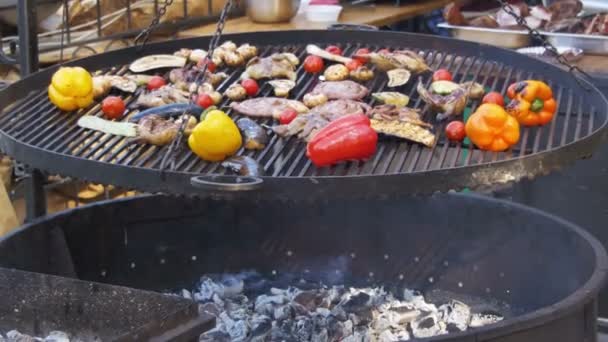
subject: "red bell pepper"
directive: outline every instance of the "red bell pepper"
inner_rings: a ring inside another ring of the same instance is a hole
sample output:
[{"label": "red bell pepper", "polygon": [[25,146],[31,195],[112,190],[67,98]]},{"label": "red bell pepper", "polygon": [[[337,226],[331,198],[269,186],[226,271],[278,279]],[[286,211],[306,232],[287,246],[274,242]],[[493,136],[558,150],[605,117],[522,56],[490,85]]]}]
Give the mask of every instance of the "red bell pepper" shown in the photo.
[{"label": "red bell pepper", "polygon": [[371,126],[369,118],[364,115],[358,114],[356,115],[346,115],[332,122],[317,133],[307,145],[307,155],[314,165],[318,167],[330,166],[342,161],[353,160],[363,160],[368,159],[375,153],[377,144],[378,136]]}]

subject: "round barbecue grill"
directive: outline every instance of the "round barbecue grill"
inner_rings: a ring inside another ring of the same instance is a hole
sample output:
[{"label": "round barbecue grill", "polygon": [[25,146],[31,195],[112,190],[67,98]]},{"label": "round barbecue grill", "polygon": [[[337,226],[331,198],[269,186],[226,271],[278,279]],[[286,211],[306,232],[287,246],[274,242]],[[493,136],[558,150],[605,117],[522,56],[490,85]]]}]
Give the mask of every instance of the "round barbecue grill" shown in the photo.
[{"label": "round barbecue grill", "polygon": [[[544,174],[592,154],[606,132],[608,106],[605,97],[592,85],[555,66],[509,51],[478,44],[422,35],[390,32],[356,31],[289,31],[226,35],[224,39],[258,46],[262,56],[285,51],[292,52],[302,59],[306,56],[305,46],[310,43],[321,45],[338,44],[348,56],[364,46],[374,50],[386,47],[412,49],[419,52],[433,69],[444,68],[452,70],[456,82],[475,81],[503,94],[512,82],[528,79],[546,80],[554,90],[559,107],[558,113],[552,122],[544,127],[523,129],[521,141],[512,149],[503,153],[484,152],[467,143],[450,143],[443,134],[445,123],[436,122],[429,110],[423,111],[425,121],[434,123],[438,138],[434,147],[428,148],[411,142],[382,138],[377,152],[370,161],[344,163],[330,168],[315,168],[306,157],[306,143],[298,139],[274,136],[264,150],[255,152],[242,150],[238,154],[251,156],[259,162],[266,174],[258,178],[243,178],[230,175],[220,164],[201,161],[184,146],[175,153],[175,163],[165,170],[161,170],[161,164],[168,147],[129,144],[126,139],[77,127],[76,122],[83,114],[101,116],[99,105],[73,113],[65,113],[58,110],[48,101],[46,87],[56,67],[50,68],[19,81],[0,92],[0,103],[6,105],[0,117],[0,150],[33,167],[66,176],[150,192],[196,195],[234,190],[257,190],[257,195],[290,198],[308,198],[314,195],[329,197],[371,196],[442,191],[467,187],[474,188],[515,181]],[[199,48],[208,46],[209,38],[197,38],[146,45],[142,51],[132,47],[67,63],[110,74],[125,74],[129,63],[139,56],[150,54],[171,53],[181,48]],[[292,98],[300,99],[318,82],[317,78],[304,72],[301,65]],[[398,90],[411,96],[412,107],[425,109],[423,103],[416,93],[414,81]],[[387,79],[378,72],[376,77],[365,85],[374,93],[386,89]],[[241,75],[242,69],[224,70],[231,75],[218,89],[221,93]],[[268,96],[273,89],[262,82],[260,96]],[[424,84],[430,85],[430,75],[423,75]],[[470,109],[474,111],[479,102],[470,102]],[[226,99],[221,106],[227,109],[229,104]]]},{"label": "round barbecue grill", "polygon": [[[56,328],[78,335],[90,328],[106,340],[114,340],[117,331],[130,335],[149,318],[148,330],[159,336],[176,325],[188,328],[196,317],[185,315],[159,321],[157,311],[175,312],[170,299],[156,298],[146,290],[180,293],[180,289],[193,289],[203,274],[254,270],[272,278],[280,278],[285,274],[294,274],[294,287],[299,278],[318,279],[327,284],[401,286],[422,291],[429,300],[443,301],[446,295],[472,305],[474,297],[479,311],[496,310],[506,317],[504,321],[476,329],[422,340],[426,341],[559,342],[596,341],[596,299],[608,271],[608,258],[601,244],[585,231],[558,218],[524,206],[479,196],[456,194],[433,195],[381,200],[352,199],[328,202],[319,201],[295,205],[281,200],[217,199],[194,199],[165,196],[148,196],[93,204],[38,220],[0,241],[0,266],[31,272],[18,276],[0,267],[0,293],[5,300],[0,308],[0,330],[18,328],[27,333],[43,335]],[[154,308],[157,300],[158,308],[149,313],[130,309],[135,304]],[[133,314],[131,329],[123,323],[122,314]],[[111,314],[106,303],[115,303],[124,310]],[[130,288],[107,289],[96,282]],[[60,276],[47,281],[41,274]],[[13,285],[6,278],[19,281],[19,286]],[[31,296],[39,291],[47,296]]]}]

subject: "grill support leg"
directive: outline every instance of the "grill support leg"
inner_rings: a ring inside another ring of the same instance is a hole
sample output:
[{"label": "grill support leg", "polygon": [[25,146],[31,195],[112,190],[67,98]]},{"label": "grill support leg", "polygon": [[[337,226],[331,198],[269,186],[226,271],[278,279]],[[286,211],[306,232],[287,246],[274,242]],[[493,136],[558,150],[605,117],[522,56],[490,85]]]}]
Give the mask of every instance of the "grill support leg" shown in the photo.
[{"label": "grill support leg", "polygon": [[22,76],[28,75],[38,70],[38,52],[37,29],[37,19],[36,0],[20,0],[17,2],[18,10],[19,44],[19,58]]},{"label": "grill support leg", "polygon": [[26,192],[25,196],[26,202],[26,221],[30,221],[38,217],[44,216],[47,212],[46,195],[44,187],[46,178],[40,170],[32,169],[30,175],[26,180]]}]

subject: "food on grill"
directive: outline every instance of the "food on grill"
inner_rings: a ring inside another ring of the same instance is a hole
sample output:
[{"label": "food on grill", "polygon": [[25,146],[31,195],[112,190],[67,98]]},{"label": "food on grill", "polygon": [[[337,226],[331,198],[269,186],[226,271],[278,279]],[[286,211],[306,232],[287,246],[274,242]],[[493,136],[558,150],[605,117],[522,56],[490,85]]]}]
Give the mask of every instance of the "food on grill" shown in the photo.
[{"label": "food on grill", "polygon": [[401,93],[395,92],[380,92],[378,93],[373,93],[372,96],[374,99],[384,104],[393,105],[397,107],[404,107],[408,105],[410,100],[409,96]]},{"label": "food on grill", "polygon": [[107,95],[112,88],[114,88],[127,93],[134,93],[137,89],[138,85],[136,81],[131,78],[127,76],[119,76],[104,75],[100,76],[93,76],[93,88],[94,98],[98,98]]},{"label": "food on grill", "polygon": [[587,26],[584,32],[586,34],[597,34],[608,35],[608,14],[598,14],[593,16],[591,20]]},{"label": "food on grill", "polygon": [[230,105],[233,109],[242,114],[254,117],[269,117],[276,118],[286,109],[291,108],[300,113],[307,112],[309,109],[302,102],[282,98],[272,97],[267,97],[263,98],[250,99],[240,102],[234,102]]},{"label": "food on grill", "polygon": [[353,59],[353,60],[346,64],[345,65],[348,69],[349,71],[353,71],[357,69],[362,66],[363,66],[363,63],[359,62],[361,61],[357,59]]},{"label": "food on grill", "polygon": [[518,142],[520,137],[520,126],[516,119],[510,115],[501,107],[495,104],[482,104],[468,119],[465,126],[467,136],[479,149],[497,152],[505,151]]},{"label": "food on grill", "polygon": [[[430,91],[426,89],[420,80],[416,90],[420,96],[434,111],[438,112],[437,119],[440,120],[454,116],[458,116],[462,114],[468,100],[467,90],[460,86],[454,83],[455,87],[452,88],[432,87]],[[432,83],[434,84],[440,82],[448,82],[446,81],[440,81]]]},{"label": "food on grill", "polygon": [[310,93],[313,94],[324,94],[328,99],[332,100],[337,99],[341,99],[360,100],[367,96],[369,92],[367,88],[353,81],[349,80],[345,80],[343,81],[329,81],[320,83],[316,85]]},{"label": "food on grill", "polygon": [[264,149],[268,142],[269,138],[266,130],[254,121],[248,118],[240,118],[236,123],[242,134],[244,141],[244,148],[252,150],[260,150]]},{"label": "food on grill", "polygon": [[499,106],[503,107],[505,106],[504,97],[503,95],[497,92],[490,92],[483,97],[482,102],[483,103],[491,103],[499,105]]},{"label": "food on grill", "polygon": [[447,70],[445,69],[439,69],[433,73],[433,78],[432,78],[434,82],[437,81],[452,81],[453,77],[451,73]]},{"label": "food on grill", "polygon": [[256,47],[248,44],[244,44],[238,47],[237,45],[230,41],[225,41],[222,45],[218,46],[213,52],[212,57],[212,62],[218,66],[225,64],[232,67],[236,67],[240,66],[257,55],[258,51]]},{"label": "food on grill", "polygon": [[129,70],[135,73],[141,73],[146,72],[152,70],[166,68],[183,68],[187,62],[186,58],[180,56],[170,55],[162,55],[151,55],[140,58],[131,63],[129,67]]},{"label": "food on grill", "polygon": [[163,106],[168,104],[179,103],[189,103],[189,93],[185,91],[179,90],[169,84],[160,88],[147,93],[145,93],[139,96],[136,102],[136,105],[141,107],[148,108]]},{"label": "food on grill", "polygon": [[324,63],[322,58],[318,56],[312,55],[308,55],[304,61],[304,68],[306,72],[315,74],[320,72],[323,71],[324,67]]},{"label": "food on grill", "polygon": [[326,46],[325,51],[326,51],[334,55],[337,55],[342,56],[343,54],[343,52],[341,48],[335,45],[331,45],[327,47]]},{"label": "food on grill", "polygon": [[295,69],[299,63],[299,59],[294,55],[290,53],[276,53],[270,56],[262,58],[256,57],[250,60],[245,71],[241,77],[243,79],[249,78],[257,80],[269,78],[273,79],[278,78],[286,78],[295,81],[297,76]]},{"label": "food on grill", "polygon": [[306,50],[308,54],[317,56],[334,62],[345,64],[349,63],[349,62],[353,59],[342,56],[339,54],[334,53],[326,51],[315,45],[309,44],[311,45],[307,45]]},{"label": "food on grill", "polygon": [[366,103],[350,100],[334,100],[313,108],[307,113],[301,114],[288,124],[283,124],[272,127],[273,131],[280,136],[285,137],[297,135],[301,139],[308,140],[315,135],[318,130],[324,127],[332,121],[345,115],[362,114],[367,115],[371,109]]},{"label": "food on grill", "polygon": [[448,95],[460,88],[460,85],[450,81],[436,81],[432,83],[431,82],[430,88],[429,88],[432,93],[442,95]]},{"label": "food on grill", "polygon": [[362,114],[355,114],[343,116],[331,122],[326,126],[317,132],[307,145],[307,156],[316,167],[321,167],[330,166],[343,161],[350,161],[367,160],[375,153],[378,137],[377,133],[372,129],[370,121],[368,117]]},{"label": "food on grill", "polygon": [[178,116],[182,114],[189,114],[198,117],[202,113],[203,109],[201,107],[187,103],[182,104],[171,104],[158,107],[149,108],[134,115],[130,117],[130,121],[136,122],[149,115],[156,115],[165,118],[173,117]]},{"label": "food on grill", "polygon": [[[149,115],[141,119],[137,124],[133,123],[109,121],[101,118],[89,115],[85,115],[78,120],[77,124],[81,127],[98,131],[103,133],[133,138],[132,142],[141,143],[148,143],[153,145],[162,146],[171,143],[176,136],[182,123],[183,117],[176,120],[172,118],[164,118],[158,115]],[[191,131],[196,124],[196,119],[191,116],[187,116],[188,121],[184,134],[189,135]]]},{"label": "food on grill", "polygon": [[241,81],[241,84],[245,90],[248,96],[252,96],[250,97],[256,96],[259,90],[259,86],[255,80],[251,79],[245,79]]},{"label": "food on grill", "polygon": [[85,108],[92,104],[94,95],[93,86],[93,79],[90,73],[82,67],[61,67],[53,74],[50,85],[48,87],[48,95],[49,99],[55,106],[64,111],[73,111],[77,109]]},{"label": "food on grill", "polygon": [[101,107],[104,114],[106,118],[111,119],[118,119],[122,117],[126,109],[124,101],[120,97],[114,96],[110,96],[105,98],[102,102],[102,106]]},{"label": "food on grill", "polygon": [[388,87],[396,87],[404,85],[408,83],[410,79],[411,75],[411,74],[408,70],[404,69],[394,69],[388,71],[387,74],[389,80],[388,83]]},{"label": "food on grill", "polygon": [[240,55],[247,61],[254,57],[258,55],[258,48],[247,43],[242,45],[237,48],[236,52]]},{"label": "food on grill", "polygon": [[198,95],[196,100],[196,104],[202,108],[207,109],[215,105],[215,103],[212,97],[208,94],[202,94]]},{"label": "food on grill", "polygon": [[461,82],[461,87],[462,87],[467,90],[468,94],[468,97],[475,100],[482,99],[485,94],[485,88],[480,84],[475,82],[471,82],[470,81],[462,83]]},{"label": "food on grill", "polygon": [[418,53],[408,50],[398,50],[393,52],[387,51],[381,51],[360,56],[365,58],[369,58],[372,63],[381,71],[387,71],[395,69],[406,69],[415,74],[421,73],[430,70],[424,59]]},{"label": "food on grill", "polygon": [[201,70],[203,70],[206,68],[207,71],[212,72],[212,73],[216,71],[217,67],[217,65],[211,60],[207,57],[197,62],[196,66]]},{"label": "food on grill", "polygon": [[424,145],[430,147],[434,145],[436,138],[435,134],[431,130],[433,126],[423,121],[418,110],[406,107],[399,107],[392,105],[381,105],[373,108],[370,114],[371,118],[371,126],[376,132],[416,142]]},{"label": "food on grill", "polygon": [[548,123],[552,120],[557,109],[557,105],[553,95],[552,89],[545,83],[541,81],[531,80],[528,80],[515,83],[509,86],[507,94],[511,100],[506,109],[509,114],[516,118],[521,125],[526,126],[533,126],[544,125]]},{"label": "food on grill", "polygon": [[197,63],[206,58],[208,54],[207,51],[200,49],[190,49],[182,48],[174,53],[175,56],[179,56],[185,58],[189,61],[195,63]]},{"label": "food on grill", "polygon": [[260,164],[254,159],[250,157],[246,156],[234,156],[222,162],[222,166],[241,176],[264,176],[264,171]]},{"label": "food on grill", "polygon": [[445,131],[447,139],[451,141],[460,142],[464,140],[466,136],[466,132],[464,123],[461,121],[452,121],[446,126]]},{"label": "food on grill", "polygon": [[306,106],[310,108],[316,107],[324,104],[328,102],[329,100],[328,98],[324,93],[316,94],[309,93],[304,96],[303,101]]},{"label": "food on grill", "polygon": [[351,78],[356,81],[361,82],[365,82],[370,80],[374,78],[374,71],[365,66],[361,66],[356,69],[351,71],[350,72],[350,78]]},{"label": "food on grill", "polygon": [[295,88],[296,84],[294,81],[288,80],[273,80],[268,82],[268,85],[269,84],[273,87],[275,96],[280,97],[287,97],[292,89]]},{"label": "food on grill", "polygon": [[219,110],[212,110],[207,112],[199,123],[194,128],[188,139],[188,145],[193,152],[202,159],[213,162],[222,161],[236,153],[242,144],[242,137],[238,127],[230,117],[225,113]]},{"label": "food on grill", "polygon": [[217,87],[221,82],[227,78],[227,74],[223,73],[215,73],[207,69],[206,75],[203,79],[202,75],[202,69],[198,67],[193,67],[189,69],[179,68],[171,70],[169,74],[169,80],[173,83],[176,88],[187,91],[191,90],[193,86],[196,86],[196,82],[201,83],[201,82],[210,84],[213,87]]},{"label": "food on grill", "polygon": [[166,85],[166,82],[163,77],[159,76],[154,76],[150,78],[147,84],[147,89],[151,91],[154,90],[158,89]]},{"label": "food on grill", "polygon": [[233,83],[233,84],[229,86],[225,93],[225,94],[230,100],[235,101],[239,101],[244,99],[247,97],[247,93],[245,89],[241,84],[237,83]]},{"label": "food on grill", "polygon": [[287,125],[293,121],[299,114],[294,110],[289,108],[282,112],[279,117],[278,120],[281,125]]},{"label": "food on grill", "polygon": [[348,69],[345,65],[341,64],[335,64],[330,66],[325,70],[324,74],[325,80],[330,81],[341,81],[345,80],[349,77],[350,73]]}]

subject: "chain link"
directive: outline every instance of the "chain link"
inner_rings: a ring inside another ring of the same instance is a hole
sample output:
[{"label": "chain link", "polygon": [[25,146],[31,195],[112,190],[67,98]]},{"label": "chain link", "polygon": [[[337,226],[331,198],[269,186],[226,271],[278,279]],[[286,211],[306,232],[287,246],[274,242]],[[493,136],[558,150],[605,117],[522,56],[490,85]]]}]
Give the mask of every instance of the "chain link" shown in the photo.
[{"label": "chain link", "polygon": [[590,92],[592,89],[588,84],[584,83],[581,79],[575,72],[577,72],[587,78],[587,82],[591,82],[592,77],[578,67],[571,64],[568,61],[562,54],[560,54],[556,47],[549,43],[537,29],[534,29],[529,26],[524,18],[516,12],[512,6],[504,0],[497,0],[500,4],[505,12],[515,18],[518,24],[528,30],[529,34],[537,40],[542,43],[542,46],[553,54],[558,63],[568,68],[569,73],[570,73],[581,87]]},{"label": "chain link", "polygon": [[[177,136],[173,140],[163,158],[160,165],[161,176],[164,180],[166,167],[170,165],[172,170],[175,169],[175,158],[182,145],[183,135],[189,119],[188,115],[185,110],[184,112],[180,117],[182,120]],[[217,27],[215,32],[210,41],[207,52],[207,57],[210,62],[214,51],[218,45],[225,26],[225,23],[233,5],[233,0],[227,0],[218,20]],[[190,94],[190,104],[194,104],[199,86],[204,83],[207,76],[207,69],[208,63],[204,63],[203,67],[199,74],[195,77],[194,84],[196,85],[192,90]]]},{"label": "chain link", "polygon": [[135,45],[141,50],[149,40],[150,36],[153,31],[159,24],[161,19],[166,13],[168,7],[171,6],[174,0],[165,0],[164,4],[158,8],[158,10],[150,25],[137,35],[134,41]]}]

